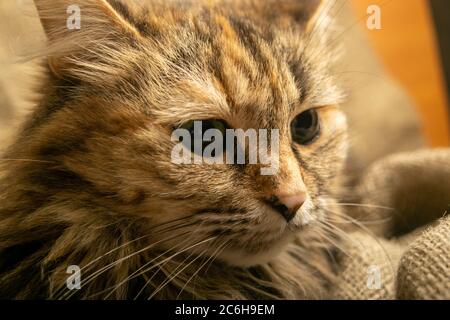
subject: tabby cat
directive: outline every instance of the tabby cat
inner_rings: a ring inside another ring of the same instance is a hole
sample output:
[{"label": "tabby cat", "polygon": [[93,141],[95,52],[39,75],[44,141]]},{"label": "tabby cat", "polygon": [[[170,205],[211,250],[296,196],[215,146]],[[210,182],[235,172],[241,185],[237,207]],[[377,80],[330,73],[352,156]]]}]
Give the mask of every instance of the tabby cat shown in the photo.
[{"label": "tabby cat", "polygon": [[[191,0],[76,0],[81,18],[80,28],[67,28],[74,0],[34,0],[48,40],[39,87],[40,98],[17,139],[3,156],[0,187],[0,297],[18,299],[178,299],[316,299],[325,297],[334,277],[334,259],[340,240],[333,228],[340,217],[333,200],[340,172],[346,157],[346,121],[338,106],[342,96],[328,70],[336,56],[328,41],[333,28],[328,12],[333,3],[314,0]],[[201,164],[182,165],[171,162],[172,132],[178,128],[188,128],[193,121],[201,121],[205,127],[279,130],[279,170],[275,175],[260,175],[260,165]],[[80,272],[81,287],[70,287],[71,267]]]}]

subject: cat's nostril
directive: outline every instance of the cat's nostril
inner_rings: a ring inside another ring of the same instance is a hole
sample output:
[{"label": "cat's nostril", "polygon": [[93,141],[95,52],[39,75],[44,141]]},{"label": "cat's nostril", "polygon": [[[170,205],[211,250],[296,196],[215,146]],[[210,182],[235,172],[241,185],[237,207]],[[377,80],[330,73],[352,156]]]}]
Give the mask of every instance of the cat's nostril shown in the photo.
[{"label": "cat's nostril", "polygon": [[297,212],[301,205],[289,208],[276,196],[273,196],[268,199],[268,203],[269,203],[271,207],[281,214],[284,219],[289,223],[295,216]]}]

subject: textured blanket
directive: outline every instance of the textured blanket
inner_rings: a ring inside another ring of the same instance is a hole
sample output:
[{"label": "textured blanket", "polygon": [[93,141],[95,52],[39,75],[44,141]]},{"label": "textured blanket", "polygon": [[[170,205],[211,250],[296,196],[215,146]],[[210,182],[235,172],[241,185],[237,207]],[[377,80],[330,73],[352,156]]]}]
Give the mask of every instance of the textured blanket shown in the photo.
[{"label": "textured blanket", "polygon": [[[331,295],[336,299],[450,299],[450,218],[447,211],[450,203],[450,148],[439,150],[424,150],[390,156],[372,165],[357,188],[361,203],[377,203],[376,207],[365,207],[349,212],[352,215],[358,215],[360,221],[377,217],[388,220],[389,229],[379,227],[361,226],[361,231],[353,233],[349,236],[347,249],[340,265],[340,275]],[[399,237],[392,237],[393,234],[403,234]]]}]

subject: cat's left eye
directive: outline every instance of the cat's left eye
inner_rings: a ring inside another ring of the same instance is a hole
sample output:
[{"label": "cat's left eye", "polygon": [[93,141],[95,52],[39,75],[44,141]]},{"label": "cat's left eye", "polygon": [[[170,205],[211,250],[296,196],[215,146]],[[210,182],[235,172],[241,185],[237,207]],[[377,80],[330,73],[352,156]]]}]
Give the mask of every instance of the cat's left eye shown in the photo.
[{"label": "cat's left eye", "polygon": [[307,145],[312,143],[319,136],[320,132],[320,121],[318,113],[316,109],[310,109],[300,114],[292,121],[291,126],[291,134],[294,141],[299,144],[303,145]]},{"label": "cat's left eye", "polygon": [[[221,120],[197,120],[195,121],[190,121],[183,124],[180,128],[188,130],[191,136],[191,141],[190,145],[185,145],[194,153],[199,153],[199,155],[203,155],[204,148],[212,142],[204,141],[203,142],[203,138],[206,131],[210,129],[214,129],[219,130],[222,134],[224,147],[225,145],[225,132],[228,126],[225,121]],[[203,146],[199,150],[195,150],[195,145]],[[196,124],[200,126],[198,132],[195,132]],[[217,156],[220,154],[216,154],[214,150],[212,156]]]}]

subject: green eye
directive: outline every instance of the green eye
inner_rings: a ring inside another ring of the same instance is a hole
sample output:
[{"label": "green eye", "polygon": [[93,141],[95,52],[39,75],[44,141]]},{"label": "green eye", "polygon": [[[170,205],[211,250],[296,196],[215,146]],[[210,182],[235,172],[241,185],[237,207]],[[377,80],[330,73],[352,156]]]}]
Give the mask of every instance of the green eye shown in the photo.
[{"label": "green eye", "polygon": [[[180,127],[182,129],[188,130],[191,136],[191,141],[190,145],[186,145],[187,148],[190,148],[193,153],[196,151],[194,147],[197,144],[202,146],[201,150],[202,154],[198,154],[202,156],[204,148],[213,142],[214,138],[210,141],[204,141],[203,139],[205,132],[211,129],[215,129],[220,131],[222,135],[223,139],[223,143],[225,147],[225,136],[226,130],[228,126],[225,121],[221,120],[195,120],[187,122]],[[211,156],[219,156],[214,154]]]},{"label": "green eye", "polygon": [[303,145],[307,145],[312,143],[319,136],[320,132],[320,122],[317,110],[311,109],[302,113],[295,118],[291,124],[291,132],[293,140],[297,143]]}]

